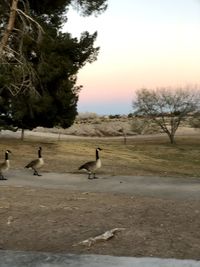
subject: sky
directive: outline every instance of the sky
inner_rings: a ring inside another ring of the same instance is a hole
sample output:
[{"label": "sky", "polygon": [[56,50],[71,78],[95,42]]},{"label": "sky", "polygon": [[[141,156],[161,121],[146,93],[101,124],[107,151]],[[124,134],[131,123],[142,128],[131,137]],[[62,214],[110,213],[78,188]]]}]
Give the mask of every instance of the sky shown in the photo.
[{"label": "sky", "polygon": [[98,34],[95,46],[100,46],[100,50],[97,61],[91,64],[87,64],[79,71],[78,76],[77,85],[84,85],[80,93],[78,104],[78,112],[93,112],[100,115],[121,114],[128,114],[132,112],[132,102],[134,98],[136,90],[143,88],[172,87],[176,87],[188,85],[200,85],[200,0],[125,0],[121,1],[115,0],[108,0],[108,9],[103,13],[97,16],[81,17],[75,10],[70,10],[68,14],[68,21],[64,27],[65,30],[71,33],[73,37],[80,37],[81,32],[86,31],[93,33],[97,30]]}]

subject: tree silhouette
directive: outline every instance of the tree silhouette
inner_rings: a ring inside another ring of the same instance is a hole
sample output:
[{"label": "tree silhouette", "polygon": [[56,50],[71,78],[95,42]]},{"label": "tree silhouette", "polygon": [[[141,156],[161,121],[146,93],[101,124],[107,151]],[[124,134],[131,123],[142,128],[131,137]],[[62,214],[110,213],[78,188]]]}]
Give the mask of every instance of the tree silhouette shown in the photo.
[{"label": "tree silhouette", "polygon": [[136,92],[136,98],[133,102],[133,107],[135,114],[146,117],[156,123],[168,136],[170,140],[171,144],[173,144],[175,140],[175,134],[180,124],[188,114],[196,111],[199,107],[199,91],[192,89],[194,88],[177,88],[173,89],[166,88],[162,88],[155,90],[145,89],[141,89]]}]

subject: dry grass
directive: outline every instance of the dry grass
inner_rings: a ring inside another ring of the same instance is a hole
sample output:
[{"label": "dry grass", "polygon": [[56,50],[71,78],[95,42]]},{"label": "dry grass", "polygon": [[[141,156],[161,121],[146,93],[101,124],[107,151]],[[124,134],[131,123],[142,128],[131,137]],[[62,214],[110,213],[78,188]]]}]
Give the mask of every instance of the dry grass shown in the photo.
[{"label": "dry grass", "polygon": [[27,138],[23,142],[16,139],[0,138],[0,150],[3,158],[4,149],[10,149],[13,153],[11,158],[12,162],[12,168],[15,169],[23,168],[29,161],[37,157],[37,152],[38,146],[42,146],[45,163],[43,170],[49,172],[66,172],[79,173],[78,168],[83,162],[95,159],[95,148],[98,146],[103,148],[101,155],[103,166],[98,172],[103,175],[150,175],[173,176],[187,176],[200,177],[200,138],[198,135],[184,136],[176,136],[177,144],[173,145],[169,144],[169,139],[165,136],[142,136],[129,138],[125,146],[123,142],[123,138],[113,139],[114,138],[106,139],[99,138],[93,139],[74,139],[70,138],[64,142],[46,138]]}]

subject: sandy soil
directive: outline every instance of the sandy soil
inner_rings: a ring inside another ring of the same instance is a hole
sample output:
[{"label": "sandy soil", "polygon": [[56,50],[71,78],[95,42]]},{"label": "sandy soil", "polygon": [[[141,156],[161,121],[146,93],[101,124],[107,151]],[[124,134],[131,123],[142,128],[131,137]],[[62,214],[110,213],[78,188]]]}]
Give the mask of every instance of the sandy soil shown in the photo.
[{"label": "sandy soil", "polygon": [[[1,183],[0,188],[0,249],[54,252],[77,253],[90,253],[129,256],[149,256],[169,258],[199,259],[200,237],[199,229],[200,227],[200,205],[199,198],[185,197],[179,198],[174,195],[174,197],[162,197],[162,194],[153,196],[139,196],[135,193],[105,192],[98,192],[98,188],[94,189],[95,192],[78,190],[72,191],[66,188],[58,189],[30,186],[24,186],[20,183],[14,187],[11,180],[10,184]],[[78,243],[84,240],[96,236],[116,227],[125,229],[118,232],[109,240],[96,243],[90,246],[85,246]],[[89,186],[92,181],[84,180]],[[27,175],[27,179],[33,179],[32,176]]]}]

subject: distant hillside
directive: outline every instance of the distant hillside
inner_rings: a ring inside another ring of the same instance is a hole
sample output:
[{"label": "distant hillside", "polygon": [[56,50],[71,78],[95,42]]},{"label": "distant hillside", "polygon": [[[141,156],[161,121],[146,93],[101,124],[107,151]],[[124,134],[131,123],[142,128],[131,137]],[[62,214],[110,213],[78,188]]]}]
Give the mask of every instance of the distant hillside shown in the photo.
[{"label": "distant hillside", "polygon": [[100,118],[80,119],[76,120],[74,124],[70,127],[66,129],[61,129],[57,128],[47,129],[39,127],[34,130],[37,131],[59,133],[68,135],[83,136],[96,136],[100,137],[107,136],[121,136],[125,134],[128,135],[132,135],[137,134],[132,130],[131,123],[131,119],[126,119],[128,118],[122,119],[123,118],[118,119],[114,119],[104,118]]},{"label": "distant hillside", "polygon": [[[33,131],[42,132],[59,133],[61,134],[79,136],[103,137],[122,136],[131,136],[141,134],[150,134],[161,133],[161,129],[154,123],[150,123],[148,119],[143,118],[133,117],[131,114],[127,116],[123,115],[124,116],[117,115],[103,116],[99,116],[94,113],[85,113],[78,116],[72,126],[66,129],[58,128],[50,128],[52,129],[39,127]],[[186,120],[183,125],[180,126],[178,132],[183,128],[191,128]]]}]

